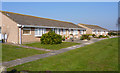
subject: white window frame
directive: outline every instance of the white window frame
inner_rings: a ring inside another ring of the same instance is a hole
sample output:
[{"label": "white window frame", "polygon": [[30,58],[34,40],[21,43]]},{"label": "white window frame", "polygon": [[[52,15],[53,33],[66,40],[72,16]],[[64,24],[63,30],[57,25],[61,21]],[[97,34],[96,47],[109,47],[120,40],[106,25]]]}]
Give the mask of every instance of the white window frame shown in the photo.
[{"label": "white window frame", "polygon": [[66,33],[66,29],[63,29],[63,35],[67,34]]},{"label": "white window frame", "polygon": [[98,30],[96,30],[95,34],[98,34]]},{"label": "white window frame", "polygon": [[60,35],[63,35],[62,30],[61,28],[60,31]]},{"label": "white window frame", "polygon": [[75,30],[73,30],[73,35],[75,35]]},{"label": "white window frame", "polygon": [[96,30],[92,30],[92,34],[96,34]]},{"label": "white window frame", "polygon": [[31,28],[23,28],[23,31],[24,33],[24,30],[30,30],[30,34],[25,34],[23,33],[23,35],[31,35]]},{"label": "white window frame", "polygon": [[80,34],[83,34],[83,30],[80,30]]},{"label": "white window frame", "polygon": [[73,30],[73,35],[78,35],[78,30],[76,29]]},{"label": "white window frame", "polygon": [[72,32],[70,28],[69,30],[69,34],[72,34]]},{"label": "white window frame", "polygon": [[[41,36],[46,33],[46,28],[35,28],[35,36]],[[37,31],[38,34],[36,34],[36,29]],[[41,35],[40,33],[41,31]]]},{"label": "white window frame", "polygon": [[105,34],[104,33],[104,31],[101,31],[101,35]]},{"label": "white window frame", "polygon": [[45,34],[46,32],[46,28],[43,28],[42,30],[42,34]]},{"label": "white window frame", "polygon": [[108,31],[105,31],[105,35],[109,34],[108,33]]},{"label": "white window frame", "polygon": [[84,34],[86,34],[86,30],[84,30]]},{"label": "white window frame", "polygon": [[[35,28],[35,36],[42,36],[42,32],[42,28]],[[37,33],[36,35],[36,31],[37,29]],[[40,33],[41,32],[41,35]],[[41,31],[40,31],[40,30],[41,30]]]},{"label": "white window frame", "polygon": [[57,29],[57,34],[60,34],[60,31],[59,33],[60,29]]},{"label": "white window frame", "polygon": [[78,35],[78,30],[76,28],[76,33],[74,34]]}]

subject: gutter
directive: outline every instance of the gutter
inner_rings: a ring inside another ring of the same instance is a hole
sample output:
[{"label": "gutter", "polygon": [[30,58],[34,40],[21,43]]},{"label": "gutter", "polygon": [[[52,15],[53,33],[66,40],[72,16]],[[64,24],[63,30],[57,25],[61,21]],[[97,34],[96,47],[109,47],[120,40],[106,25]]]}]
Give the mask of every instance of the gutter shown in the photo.
[{"label": "gutter", "polygon": [[100,30],[104,31],[108,31],[110,30],[98,29],[91,29],[94,30]]},{"label": "gutter", "polygon": [[20,25],[23,27],[31,27],[44,28],[56,28],[69,29],[75,29],[86,30],[85,28],[70,28],[60,27],[56,27],[44,26],[39,26],[27,25]]}]

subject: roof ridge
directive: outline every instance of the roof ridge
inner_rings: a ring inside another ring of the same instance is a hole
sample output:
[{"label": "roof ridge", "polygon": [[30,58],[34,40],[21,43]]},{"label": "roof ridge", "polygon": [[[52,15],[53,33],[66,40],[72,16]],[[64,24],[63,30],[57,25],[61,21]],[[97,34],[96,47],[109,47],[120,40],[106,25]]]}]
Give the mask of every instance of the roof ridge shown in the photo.
[{"label": "roof ridge", "polygon": [[98,27],[105,30],[109,30],[107,29],[97,25],[85,24],[78,23],[84,26],[85,25],[89,26],[93,26]]},{"label": "roof ridge", "polygon": [[1,11],[0,9],[0,12],[3,12],[15,14],[26,16],[37,18],[40,18],[50,20],[62,22],[69,23],[75,24],[71,22],[70,22],[57,20],[48,18],[40,17],[29,15],[28,15],[17,13],[5,11]]},{"label": "roof ridge", "polygon": [[[86,24],[82,24],[82,25],[86,25],[95,26],[99,26],[97,25]],[[78,23],[80,24],[82,23]]]}]

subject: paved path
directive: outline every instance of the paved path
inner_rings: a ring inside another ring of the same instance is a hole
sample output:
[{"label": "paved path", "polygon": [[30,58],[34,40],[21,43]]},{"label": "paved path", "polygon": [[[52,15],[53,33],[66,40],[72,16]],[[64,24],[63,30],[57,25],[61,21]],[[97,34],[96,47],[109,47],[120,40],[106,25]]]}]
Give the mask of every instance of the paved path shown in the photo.
[{"label": "paved path", "polygon": [[49,51],[55,51],[53,50],[46,49],[40,48],[32,47],[20,45],[16,45],[24,48],[29,48],[38,50]]},{"label": "paved path", "polygon": [[29,48],[38,50],[49,51],[54,51],[56,50],[52,50],[41,48],[32,47],[21,45],[8,43],[4,43],[7,44],[8,44],[21,47],[25,48]]},{"label": "paved path", "polygon": [[88,43],[83,43],[79,45],[71,46],[73,47],[64,48],[59,50],[53,51],[52,52],[43,54],[31,56],[29,57],[18,59],[6,62],[0,63],[0,65],[2,65],[8,68],[11,67],[22,64],[33,61],[47,57],[59,54],[73,49],[79,48],[84,46],[98,41],[102,40],[104,39],[99,39],[95,40],[96,39],[86,42]]}]

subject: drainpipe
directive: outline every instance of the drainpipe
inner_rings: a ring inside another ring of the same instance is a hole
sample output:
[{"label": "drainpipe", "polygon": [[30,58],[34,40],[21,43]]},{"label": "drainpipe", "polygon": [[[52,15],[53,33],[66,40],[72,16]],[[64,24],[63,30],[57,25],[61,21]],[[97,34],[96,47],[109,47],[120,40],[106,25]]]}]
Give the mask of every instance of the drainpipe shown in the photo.
[{"label": "drainpipe", "polygon": [[21,27],[19,27],[19,44],[22,44],[21,33]]},{"label": "drainpipe", "polygon": [[17,25],[19,29],[19,44],[22,44],[22,33],[21,35],[22,31],[21,33],[21,28],[25,26],[23,26],[18,24]]}]

